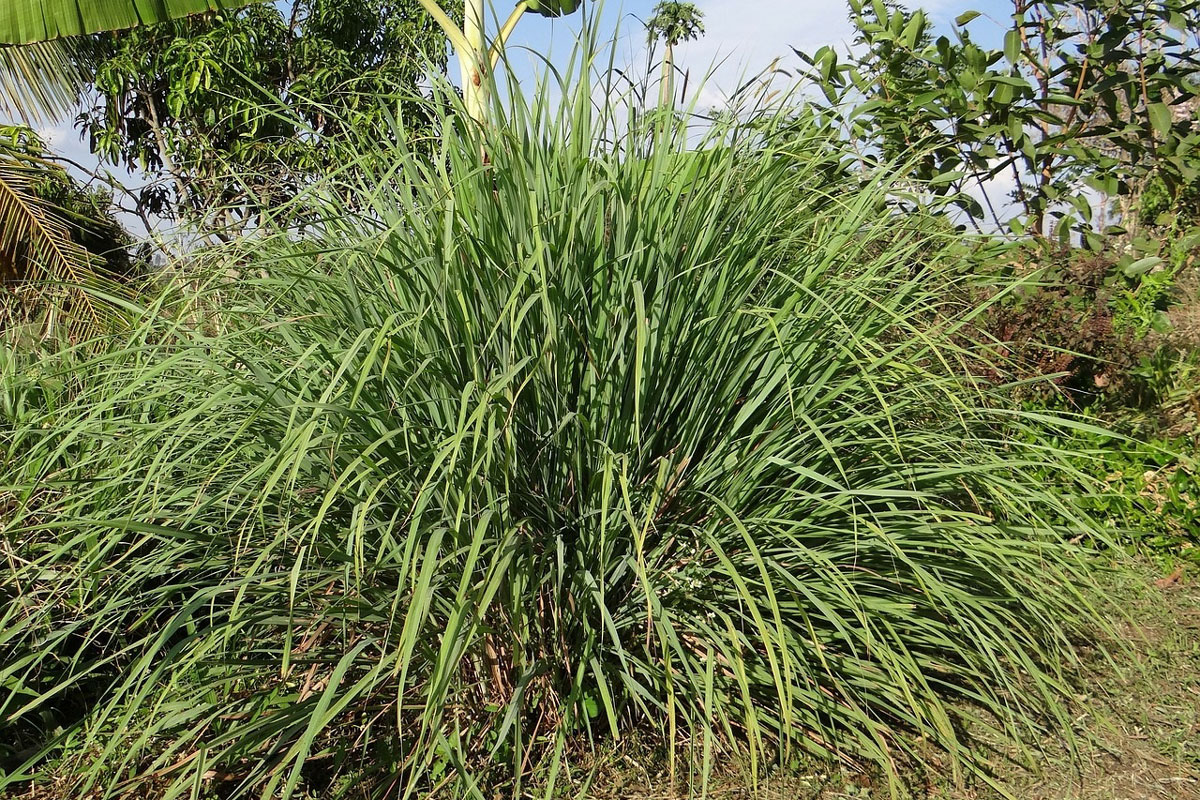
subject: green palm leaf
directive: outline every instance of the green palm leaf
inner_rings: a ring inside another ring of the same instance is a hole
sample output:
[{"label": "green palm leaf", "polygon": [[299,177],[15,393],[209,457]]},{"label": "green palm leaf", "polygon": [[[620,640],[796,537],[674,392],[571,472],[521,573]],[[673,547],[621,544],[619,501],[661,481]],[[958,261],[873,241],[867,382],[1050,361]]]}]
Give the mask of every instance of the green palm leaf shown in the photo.
[{"label": "green palm leaf", "polygon": [[91,254],[72,239],[70,226],[53,207],[38,197],[34,189],[35,176],[23,163],[7,160],[0,161],[0,281],[41,281],[64,286],[68,296],[75,333],[82,335],[97,333],[102,327],[107,314],[83,287],[103,281]]},{"label": "green palm leaf", "polygon": [[5,0],[0,6],[0,43],[24,44],[157,23],[190,15],[235,8],[246,5],[256,0]]},{"label": "green palm leaf", "polygon": [[70,116],[78,104],[78,98],[90,80],[96,45],[92,39],[76,37],[18,46],[0,46],[0,110],[11,118],[18,118],[31,125],[42,122],[54,122]]}]

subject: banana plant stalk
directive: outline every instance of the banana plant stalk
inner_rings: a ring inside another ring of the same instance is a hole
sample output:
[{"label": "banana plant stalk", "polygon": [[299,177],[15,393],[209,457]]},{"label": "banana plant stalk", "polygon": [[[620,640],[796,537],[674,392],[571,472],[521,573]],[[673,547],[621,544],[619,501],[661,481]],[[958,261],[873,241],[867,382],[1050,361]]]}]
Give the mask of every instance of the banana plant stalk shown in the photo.
[{"label": "banana plant stalk", "polygon": [[492,74],[508,39],[525,13],[532,12],[551,18],[572,14],[580,5],[582,0],[520,0],[502,25],[494,38],[489,42],[485,32],[485,0],[465,0],[462,27],[458,26],[446,11],[434,0],[418,0],[443,30],[453,47],[460,66],[464,102],[468,115],[474,120],[481,123],[485,121],[488,95]]}]

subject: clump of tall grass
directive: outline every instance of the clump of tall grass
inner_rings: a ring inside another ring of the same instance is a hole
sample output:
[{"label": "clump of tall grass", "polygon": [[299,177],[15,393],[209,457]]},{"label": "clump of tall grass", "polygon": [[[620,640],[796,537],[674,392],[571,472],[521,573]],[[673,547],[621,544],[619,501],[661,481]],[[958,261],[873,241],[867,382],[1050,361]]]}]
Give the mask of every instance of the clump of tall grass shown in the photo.
[{"label": "clump of tall grass", "polygon": [[719,760],[745,757],[755,773],[805,754],[895,769],[935,747],[954,765],[976,763],[959,732],[963,714],[978,713],[1018,741],[1057,713],[1071,633],[1083,622],[1073,550],[1051,519],[1072,518],[1069,503],[1029,476],[1056,454],[1021,442],[1026,421],[962,376],[955,336],[968,310],[946,309],[936,280],[946,252],[921,216],[889,214],[885,174],[860,185],[829,179],[827,138],[772,111],[686,135],[652,115],[643,122],[584,69],[558,104],[512,91],[503,123],[480,132],[444,119],[444,141],[432,157],[400,148],[374,169],[375,179],[310,197],[307,233],[263,237],[228,258],[248,278],[221,291],[220,325],[192,325],[187,314],[152,314],[124,340],[71,356],[73,388],[48,405],[7,375],[4,390],[27,400],[4,427],[4,573],[0,583],[0,740],[11,741],[5,786],[55,773],[78,793],[186,795],[218,784],[224,795],[509,796],[562,779],[585,744],[641,730],[701,777]]}]

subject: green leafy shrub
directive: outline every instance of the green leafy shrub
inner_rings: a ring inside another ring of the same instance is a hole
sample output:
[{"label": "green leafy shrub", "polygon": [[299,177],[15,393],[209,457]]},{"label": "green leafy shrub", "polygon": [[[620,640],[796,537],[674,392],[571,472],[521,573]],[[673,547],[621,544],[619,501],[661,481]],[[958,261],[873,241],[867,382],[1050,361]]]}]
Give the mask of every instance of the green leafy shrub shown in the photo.
[{"label": "green leafy shrub", "polygon": [[[1158,437],[1143,441],[1133,437],[1087,433],[1077,430],[1054,443],[1073,453],[1072,462],[1077,469],[1096,478],[1095,490],[1082,498],[1082,507],[1108,529],[1110,541],[1121,543],[1132,550],[1200,563],[1200,475],[1195,458],[1196,442],[1187,437],[1165,438]],[[1049,482],[1061,481],[1062,475],[1047,471],[1044,478]]]},{"label": "green leafy shrub", "polygon": [[878,766],[895,780],[898,764],[938,748],[950,765],[977,764],[959,732],[963,714],[982,717],[1015,742],[1049,724],[1069,725],[1060,700],[1073,635],[1094,620],[1074,586],[1084,578],[1067,535],[1092,529],[1040,475],[1066,462],[1036,438],[1041,423],[963,377],[962,316],[945,307],[946,252],[929,233],[937,221],[888,213],[886,177],[861,190],[821,179],[828,166],[795,128],[776,138],[769,115],[712,128],[697,146],[639,116],[613,85],[593,86],[587,62],[563,101],[526,100],[514,85],[506,124],[476,134],[451,124],[435,159],[399,150],[359,190],[305,199],[326,221],[306,234],[256,238],[217,266],[259,276],[221,288],[221,324],[195,328],[153,313],[128,339],[70,366],[80,385],[61,405],[27,404],[5,430],[7,505],[3,542],[13,568],[0,579],[0,741],[14,742],[0,788],[54,777],[73,792],[174,796],[211,787],[226,796],[316,794],[489,796],[554,783],[592,743],[639,728],[705,776],[715,759],[745,755],[756,772],[804,753]]},{"label": "green leafy shrub", "polygon": [[1154,225],[1166,215],[1180,217],[1193,222],[1200,220],[1200,183],[1194,182],[1186,184],[1173,193],[1166,182],[1156,175],[1150,175],[1138,198],[1138,216],[1145,224]]},{"label": "green leafy shrub", "polygon": [[1130,371],[1154,348],[1117,322],[1112,299],[1119,294],[1113,256],[1076,250],[1049,250],[1036,247],[1016,250],[1005,268],[983,263],[979,268],[1026,281],[1014,290],[985,290],[984,295],[999,295],[980,318],[981,334],[995,342],[999,359],[985,365],[984,373],[993,379],[1008,380],[1011,374],[1026,383],[1024,394],[1047,402],[1060,397],[1077,406],[1091,404],[1100,396],[1128,391]]},{"label": "green leafy shrub", "polygon": [[[1178,237],[1159,246],[1165,258],[1134,247],[1123,253],[1038,246],[1017,246],[995,261],[992,251],[968,259],[983,288],[977,290],[976,300],[992,299],[978,320],[975,336],[992,342],[996,358],[985,363],[980,373],[993,380],[1017,379],[1028,382],[1022,396],[1055,406],[1064,403],[1109,417],[1132,412],[1144,413],[1165,402],[1182,378],[1182,372],[1200,342],[1187,314],[1197,301],[1180,282],[1192,260],[1185,250],[1172,257]],[[999,279],[998,286],[989,286],[990,275]]]},{"label": "green leafy shrub", "polygon": [[[1069,243],[1075,234],[1098,239],[1109,223],[1093,206],[1095,192],[1111,197],[1130,197],[1152,173],[1173,193],[1196,177],[1195,147],[1200,138],[1187,107],[1196,105],[1198,68],[1192,55],[1200,33],[1200,5],[1194,0],[1107,0],[1093,4],[1070,0],[1023,0],[1003,22],[974,10],[959,14],[947,35],[935,36],[927,14],[882,0],[849,0],[856,47],[846,56],[835,46],[824,46],[809,54],[800,52],[803,74],[820,94],[815,102],[844,125],[864,160],[905,158],[910,177],[957,206],[980,233],[984,225]],[[998,197],[988,197],[987,182],[999,176],[1011,178],[1013,214]],[[987,47],[970,32],[986,22],[1001,28],[1002,46]]]}]

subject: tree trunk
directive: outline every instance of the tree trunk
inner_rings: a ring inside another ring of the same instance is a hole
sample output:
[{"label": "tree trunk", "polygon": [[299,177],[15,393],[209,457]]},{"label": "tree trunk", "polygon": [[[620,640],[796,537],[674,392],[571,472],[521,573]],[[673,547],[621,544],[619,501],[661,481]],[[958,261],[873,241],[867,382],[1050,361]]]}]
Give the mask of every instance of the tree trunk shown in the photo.
[{"label": "tree trunk", "polygon": [[458,53],[463,85],[464,101],[469,116],[476,121],[483,121],[486,110],[486,72],[488,64],[488,55],[484,37],[484,7],[483,0],[467,0],[465,4],[463,33],[470,47],[467,51]]},{"label": "tree trunk", "polygon": [[663,62],[663,71],[660,88],[660,106],[665,107],[673,107],[675,99],[674,95],[673,86],[674,69],[673,62],[673,44],[668,41],[666,45]]}]

